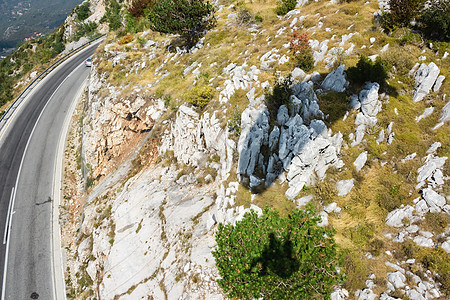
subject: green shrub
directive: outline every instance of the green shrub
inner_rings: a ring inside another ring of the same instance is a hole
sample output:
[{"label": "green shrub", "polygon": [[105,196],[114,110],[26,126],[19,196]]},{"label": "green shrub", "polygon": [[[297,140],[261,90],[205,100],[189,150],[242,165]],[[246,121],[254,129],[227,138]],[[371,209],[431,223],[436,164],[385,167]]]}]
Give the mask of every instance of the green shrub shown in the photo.
[{"label": "green shrub", "polygon": [[386,61],[387,64],[395,67],[396,73],[402,75],[406,75],[411,69],[416,61],[416,57],[409,51],[403,48],[398,46],[393,46],[388,50],[381,54],[382,61]]},{"label": "green shrub", "polygon": [[375,63],[371,60],[365,56],[361,56],[356,66],[355,67],[351,67],[347,70],[347,74],[349,79],[352,83],[356,83],[361,85],[368,81],[377,82],[381,85],[386,84],[386,79],[388,78],[388,74],[389,66],[387,62],[383,60],[379,57],[377,57]]},{"label": "green shrub", "polygon": [[219,286],[227,293],[230,298],[255,299],[305,299],[325,297],[330,295],[333,286],[342,282],[345,277],[335,270],[341,263],[341,255],[333,238],[335,231],[317,225],[320,219],[316,214],[313,208],[310,204],[305,211],[297,209],[293,211],[286,217],[281,217],[277,211],[266,208],[260,217],[252,210],[244,215],[243,219],[235,224],[224,225],[220,223],[216,235],[217,248],[212,252],[221,278],[218,282]]},{"label": "green shrub", "polygon": [[121,9],[121,5],[115,0],[107,0],[106,7],[106,12],[104,16],[101,21],[107,21],[109,25],[109,29],[110,31],[114,31],[118,29],[122,26],[121,19],[121,15],[120,13]]},{"label": "green shrub", "polygon": [[445,41],[450,41],[450,0],[434,0],[429,2],[429,6],[425,8],[422,14],[418,19],[421,28],[424,34],[429,38]]},{"label": "green shrub", "polygon": [[295,55],[296,65],[298,67],[307,72],[312,70],[314,67],[314,59],[312,49],[308,49],[304,51]]},{"label": "green shrub", "polygon": [[201,109],[203,109],[215,95],[215,89],[211,87],[207,86],[196,86],[184,94],[184,99],[189,103]]},{"label": "green shrub", "polygon": [[289,106],[291,102],[290,98],[292,94],[292,86],[293,82],[291,77],[288,77],[283,80],[277,79],[273,88],[271,92],[266,91],[265,102],[269,112],[272,119],[276,119],[279,107],[283,105]]},{"label": "green shrub", "polygon": [[228,126],[229,132],[234,134],[235,136],[239,136],[241,132],[241,119],[242,111],[237,107],[235,107],[231,113],[231,116],[228,122]]},{"label": "green shrub", "polygon": [[278,3],[276,9],[276,13],[279,15],[285,15],[290,11],[296,8],[297,0],[278,0]]},{"label": "green shrub", "polygon": [[180,34],[186,41],[189,47],[193,46],[203,32],[215,25],[214,10],[213,6],[209,2],[205,2],[202,0],[161,0],[151,7],[148,17],[151,23],[150,28],[155,31],[162,33],[175,34]]},{"label": "green shrub", "polygon": [[389,3],[390,11],[383,14],[382,23],[383,26],[386,30],[391,31],[398,27],[408,27],[413,19],[418,16],[420,11],[424,6],[426,0],[389,0],[388,5]]},{"label": "green shrub", "polygon": [[89,17],[90,13],[90,2],[88,1],[86,2],[85,2],[76,8],[77,20],[82,21],[83,21]]}]

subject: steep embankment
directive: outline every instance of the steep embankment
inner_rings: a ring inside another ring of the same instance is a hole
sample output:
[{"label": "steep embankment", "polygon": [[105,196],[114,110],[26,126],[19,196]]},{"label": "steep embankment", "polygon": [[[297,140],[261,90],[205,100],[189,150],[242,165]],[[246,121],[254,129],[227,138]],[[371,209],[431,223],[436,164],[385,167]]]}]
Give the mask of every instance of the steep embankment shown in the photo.
[{"label": "steep embankment", "polygon": [[[83,298],[91,295],[106,299],[168,298],[221,299],[225,297],[214,280],[218,277],[211,251],[215,247],[214,234],[218,222],[236,222],[250,208],[257,210],[267,205],[285,212],[312,202],[321,214],[323,225],[337,229],[336,240],[345,253],[343,268],[349,277],[343,287],[337,287],[332,299],[358,298],[363,299],[408,297],[412,299],[444,298],[449,288],[449,194],[448,183],[450,130],[448,125],[450,108],[446,96],[450,91],[447,81],[449,67],[448,48],[436,49],[422,43],[416,34],[385,35],[372,23],[380,5],[375,1],[337,4],[325,2],[306,4],[282,17],[275,16],[273,3],[248,3],[244,6],[223,5],[218,1],[217,26],[206,34],[189,53],[179,49],[179,40],[148,31],[120,37],[111,32],[94,57],[88,89],[73,126],[75,138],[68,155],[63,227],[67,262],[66,281],[70,298]],[[392,65],[387,83],[354,84],[347,80],[348,67],[355,66],[361,54],[375,60],[377,56]],[[288,40],[292,31],[301,30],[309,33],[316,67],[307,74],[295,66]],[[279,87],[289,88],[289,104],[274,108],[267,101]],[[203,110],[185,101],[202,95],[202,90],[213,96]],[[81,162],[78,167],[86,172],[84,178],[70,160],[76,158]],[[292,75],[291,82],[276,79]]]}]

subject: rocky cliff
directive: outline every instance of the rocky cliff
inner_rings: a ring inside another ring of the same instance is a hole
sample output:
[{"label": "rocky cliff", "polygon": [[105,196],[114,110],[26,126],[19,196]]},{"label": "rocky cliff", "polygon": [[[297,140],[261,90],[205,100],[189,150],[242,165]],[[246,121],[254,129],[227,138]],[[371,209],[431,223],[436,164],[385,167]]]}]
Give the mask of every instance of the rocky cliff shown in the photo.
[{"label": "rocky cliff", "polygon": [[[177,47],[176,38],[147,31],[122,37],[110,34],[95,54],[81,116],[72,126],[80,133],[79,151],[91,188],[78,185],[77,196],[70,195],[70,207],[64,220],[68,294],[71,298],[126,299],[226,299],[215,281],[219,276],[211,253],[215,246],[214,234],[218,223],[238,222],[250,208],[259,212],[266,205],[285,211],[312,202],[322,217],[322,225],[337,229],[336,241],[346,254],[344,269],[350,278],[332,294],[332,299],[397,299],[404,296],[413,299],[445,298],[448,291],[448,261],[450,250],[448,169],[450,104],[446,98],[450,90],[445,78],[450,64],[447,52],[412,43],[401,49],[395,38],[370,29],[371,20],[380,7],[376,2],[339,4],[319,2],[302,6],[283,17],[274,16],[274,3],[246,3],[251,13],[263,15],[263,23],[251,22],[242,26],[239,7],[217,1],[217,27],[208,33],[189,52]],[[411,53],[403,73],[399,65],[390,71],[388,83],[367,82],[361,86],[352,85],[347,78],[347,66],[354,66],[360,53],[388,60],[405,52]],[[310,33],[316,68],[308,74],[296,67],[286,42],[290,32],[301,28]],[[289,103],[271,111],[267,101],[277,83],[291,76]],[[205,109],[200,109],[185,101],[192,86],[210,86],[215,93]],[[67,176],[66,186],[74,185]]]}]

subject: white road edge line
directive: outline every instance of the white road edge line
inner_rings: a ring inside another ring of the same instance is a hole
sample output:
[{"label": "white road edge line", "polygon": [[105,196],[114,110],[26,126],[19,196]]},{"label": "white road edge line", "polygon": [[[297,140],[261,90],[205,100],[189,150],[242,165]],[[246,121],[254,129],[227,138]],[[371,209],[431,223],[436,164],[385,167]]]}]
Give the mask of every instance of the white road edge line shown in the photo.
[{"label": "white road edge line", "polygon": [[11,211],[11,207],[13,198],[14,190],[14,186],[11,191],[11,194],[8,208],[7,217],[5,224],[5,229],[3,243],[5,245],[7,240],[7,236],[9,231],[10,222],[9,222]]},{"label": "white road edge line", "polygon": [[[53,233],[52,234],[53,258],[51,262],[54,276],[54,294],[57,299],[66,299],[66,292],[64,272],[64,264],[61,245],[61,232],[59,224],[59,208],[62,190],[63,170],[64,151],[66,147],[67,137],[73,114],[85,88],[88,78],[86,78],[81,85],[70,106],[63,124],[56,154],[55,161],[55,167],[53,183],[53,203],[52,226]],[[58,289],[58,285],[62,286],[62,290]]]},{"label": "white road edge line", "polygon": [[[34,125],[29,137],[22,156],[21,161],[16,179],[16,185],[15,183],[16,188],[17,188],[19,180],[23,165],[24,159],[26,155],[28,147],[36,127],[39,122],[42,115],[50,101],[59,89],[72,74],[76,70],[83,65],[80,65],[72,71],[61,83],[55,90],[51,96],[50,96],[45,105],[41,111]],[[1,300],[5,300],[5,295],[6,279],[8,263],[9,247],[11,238],[10,237],[7,241],[5,256],[4,268],[2,288],[2,295]],[[14,205],[16,194],[17,189],[14,192],[13,201],[13,205]],[[9,221],[12,223],[12,213]],[[14,210],[14,206],[12,206],[12,210]],[[52,271],[52,278],[54,275]],[[54,277],[53,279],[53,285],[54,283]]]}]

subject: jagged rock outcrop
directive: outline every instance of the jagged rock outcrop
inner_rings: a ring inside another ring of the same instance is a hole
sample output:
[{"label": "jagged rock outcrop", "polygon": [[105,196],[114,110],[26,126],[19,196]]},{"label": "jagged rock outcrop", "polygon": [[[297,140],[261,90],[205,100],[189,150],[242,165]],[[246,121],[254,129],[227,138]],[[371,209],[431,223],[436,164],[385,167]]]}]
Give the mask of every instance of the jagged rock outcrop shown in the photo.
[{"label": "jagged rock outcrop", "polygon": [[415,83],[415,89],[413,97],[413,101],[416,102],[421,101],[429,92],[435,83],[439,75],[440,70],[434,62],[432,62],[428,65],[422,63],[419,68],[415,73],[414,77]]},{"label": "jagged rock outcrop", "polygon": [[[352,106],[360,110],[356,117],[355,122],[357,126],[354,136],[354,140],[352,143],[352,147],[360,144],[364,137],[367,128],[376,125],[377,121],[376,115],[381,111],[382,104],[380,100],[379,101],[378,91],[380,87],[378,83],[367,82],[359,94],[359,97],[353,96],[352,99]],[[384,131],[383,133],[383,140],[384,138]]]},{"label": "jagged rock outcrop", "polygon": [[201,116],[190,106],[184,104],[179,107],[176,118],[165,131],[162,137],[162,144],[158,150],[161,156],[168,150],[173,151],[178,162],[197,167],[206,167],[207,162],[210,157],[216,154],[220,157],[220,164],[213,166],[219,169],[218,172],[224,176],[229,172],[231,168],[235,143],[233,140],[228,139],[228,130],[222,128],[219,119],[216,118],[216,113],[211,114],[206,112]]},{"label": "jagged rock outcrop", "polygon": [[332,90],[338,92],[344,92],[349,83],[346,79],[345,72],[344,74],[345,69],[345,65],[341,65],[335,70],[328,74],[324,80],[321,85],[322,88],[326,90]]},{"label": "jagged rock outcrop", "polygon": [[107,174],[117,163],[114,159],[123,155],[127,148],[133,145],[137,145],[138,137],[151,129],[155,121],[161,116],[165,109],[164,104],[162,100],[149,97],[145,98],[141,96],[136,92],[127,98],[123,98],[120,94],[118,90],[110,85],[106,96],[102,96],[101,90],[105,88],[105,80],[97,71],[96,67],[92,66],[88,89],[89,93],[87,104],[88,109],[83,122],[83,154],[86,159],[86,163],[91,166],[92,173],[92,177],[96,178]]}]

